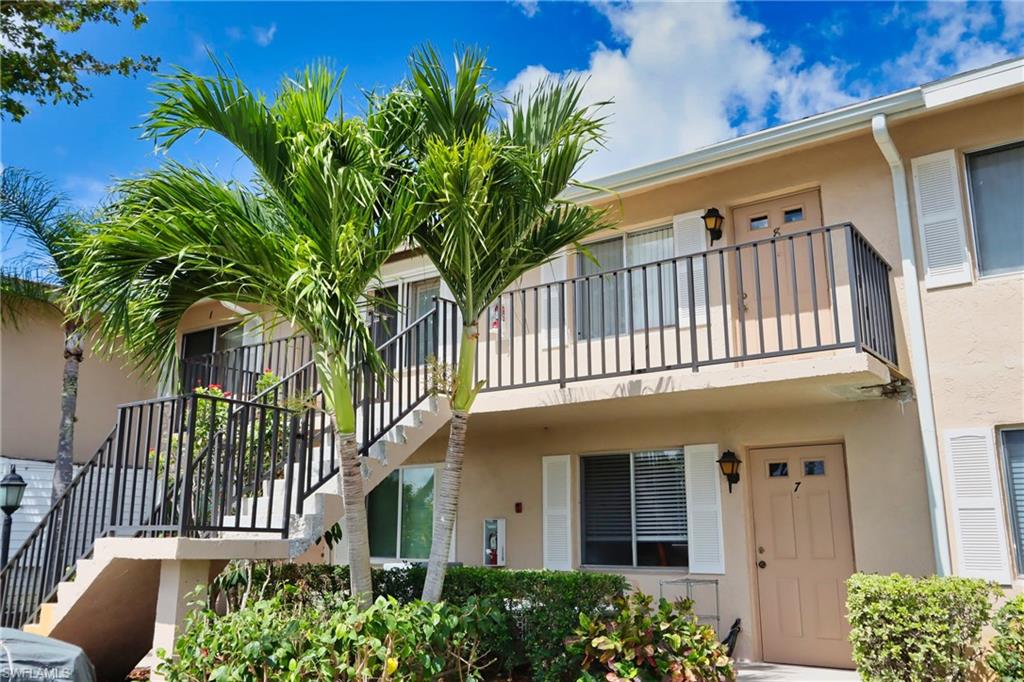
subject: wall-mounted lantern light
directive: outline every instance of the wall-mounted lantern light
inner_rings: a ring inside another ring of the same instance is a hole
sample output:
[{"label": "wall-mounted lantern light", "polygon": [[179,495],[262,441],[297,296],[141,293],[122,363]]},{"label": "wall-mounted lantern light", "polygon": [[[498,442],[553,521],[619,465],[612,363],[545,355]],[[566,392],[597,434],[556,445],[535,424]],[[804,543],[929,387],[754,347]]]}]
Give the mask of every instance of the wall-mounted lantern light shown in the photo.
[{"label": "wall-mounted lantern light", "polygon": [[739,469],[742,462],[733,451],[726,450],[717,461],[723,475],[727,480],[729,487],[729,491],[731,494],[733,485],[739,482]]},{"label": "wall-mounted lantern light", "polygon": [[722,226],[724,222],[724,217],[715,206],[706,210],[702,217],[705,227],[709,234],[711,239],[711,246],[716,241],[723,237]]}]

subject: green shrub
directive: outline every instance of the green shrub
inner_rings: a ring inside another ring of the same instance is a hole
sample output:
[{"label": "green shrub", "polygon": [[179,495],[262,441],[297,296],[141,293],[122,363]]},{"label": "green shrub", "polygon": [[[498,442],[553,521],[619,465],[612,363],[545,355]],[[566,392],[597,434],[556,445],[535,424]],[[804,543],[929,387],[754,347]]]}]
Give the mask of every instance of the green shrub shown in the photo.
[{"label": "green shrub", "polygon": [[997,591],[996,587],[984,581],[957,577],[933,577],[918,579],[898,574],[888,576],[856,574],[848,580],[847,610],[852,628],[853,657],[862,678],[877,682],[930,682],[962,679],[978,657],[981,628],[987,622],[990,611],[990,599]]},{"label": "green shrub", "polygon": [[[581,614],[594,618],[608,612],[615,598],[623,595],[628,584],[622,576],[603,573],[506,570],[476,567],[452,567],[447,571],[442,599],[455,606],[463,606],[486,597],[499,612],[494,616],[501,621],[502,627],[482,634],[484,648],[494,652],[497,666],[509,672],[525,662],[530,666],[533,678],[546,682],[568,679],[579,669],[579,657],[574,657],[566,651],[564,642],[577,625]],[[349,591],[348,568],[317,565],[282,564],[273,566],[270,577],[256,570],[251,582],[275,586],[283,584],[296,585],[298,596],[307,604],[322,603]],[[415,567],[373,571],[375,597],[386,596],[407,603],[419,598],[426,573],[425,567]],[[237,574],[228,593],[236,603],[245,585],[237,581]]]},{"label": "green shrub", "polygon": [[1024,680],[1024,595],[1019,595],[1006,603],[997,613],[993,621],[996,634],[991,644],[992,652],[987,658],[987,663],[1003,682]]},{"label": "green shrub", "polygon": [[474,601],[461,608],[450,604],[429,604],[418,601],[400,605],[395,599],[378,599],[369,609],[361,611],[352,599],[336,599],[314,607],[300,603],[295,587],[285,586],[269,599],[257,599],[246,607],[221,616],[208,609],[192,612],[176,643],[173,658],[159,652],[164,661],[159,669],[169,682],[231,681],[355,681],[374,680],[417,681],[452,676],[458,679],[480,679],[480,666],[486,653],[479,644],[489,630],[497,626],[496,611],[484,603]]},{"label": "green shrub", "polygon": [[637,591],[627,598],[616,598],[614,613],[603,618],[593,619],[580,613],[579,626],[567,644],[567,649],[573,656],[582,657],[580,682],[595,682],[602,680],[648,682],[671,681],[714,682],[734,679],[735,675],[730,660],[712,628],[698,623],[689,600],[680,600],[672,604],[661,598],[657,610],[652,610],[652,597]]}]

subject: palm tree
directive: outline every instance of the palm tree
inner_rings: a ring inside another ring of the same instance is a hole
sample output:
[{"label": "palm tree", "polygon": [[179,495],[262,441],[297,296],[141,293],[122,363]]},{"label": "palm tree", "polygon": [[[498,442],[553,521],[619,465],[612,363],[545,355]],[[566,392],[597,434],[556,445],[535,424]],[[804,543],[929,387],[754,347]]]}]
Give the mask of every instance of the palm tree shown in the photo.
[{"label": "palm tree", "polygon": [[60,497],[71,481],[73,473],[74,431],[80,365],[84,356],[82,320],[66,302],[65,287],[76,265],[75,245],[86,229],[84,221],[68,208],[65,198],[54,190],[50,182],[40,176],[19,168],[7,167],[0,173],[0,221],[12,228],[11,236],[17,234],[24,239],[28,249],[22,263],[6,267],[0,275],[0,321],[17,329],[21,318],[33,307],[42,306],[52,308],[64,318],[64,364],[60,402],[60,418],[51,496],[52,502]]},{"label": "palm tree", "polygon": [[401,149],[392,136],[409,113],[406,96],[371,98],[365,118],[343,116],[340,97],[341,76],[319,64],[283,82],[270,103],[217,64],[215,76],[206,78],[179,68],[155,86],[158,102],[143,124],[144,134],[166,149],[189,132],[216,132],[249,159],[256,173],[252,185],[221,181],[206,171],[169,162],[157,170],[119,184],[105,220],[85,242],[79,282],[72,292],[77,303],[103,313],[100,334],[107,343],[120,338],[140,366],[151,372],[174,371],[176,327],[187,309],[202,298],[269,306],[310,337],[315,349],[315,367],[341,444],[339,454],[353,594],[367,605],[372,593],[366,515],[349,370],[350,358],[365,357],[374,372],[385,371],[365,325],[363,293],[371,287],[382,264],[410,234],[418,211]]},{"label": "palm tree", "polygon": [[487,67],[482,54],[468,49],[457,60],[451,77],[433,49],[426,48],[412,58],[412,90],[420,102],[419,140],[415,146],[417,187],[429,218],[419,225],[413,237],[435,265],[448,286],[463,319],[459,356],[451,396],[452,416],[447,453],[438,494],[428,571],[423,593],[424,600],[437,601],[441,595],[460,490],[468,416],[480,387],[472,381],[478,342],[477,320],[500,294],[526,272],[552,259],[561,249],[609,225],[605,212],[559,199],[588,155],[603,142],[604,126],[594,107],[580,104],[582,84],[576,80],[542,82],[529,96],[508,100],[508,116],[499,120],[495,99],[484,76]]}]

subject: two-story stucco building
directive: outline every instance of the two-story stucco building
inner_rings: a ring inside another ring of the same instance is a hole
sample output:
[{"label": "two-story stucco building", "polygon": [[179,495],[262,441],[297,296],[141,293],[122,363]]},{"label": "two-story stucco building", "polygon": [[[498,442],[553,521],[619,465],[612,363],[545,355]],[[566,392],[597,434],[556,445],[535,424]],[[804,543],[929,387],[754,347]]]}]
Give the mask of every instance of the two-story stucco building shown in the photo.
[{"label": "two-story stucco building", "polygon": [[[692,591],[700,614],[716,618],[722,633],[740,618],[739,658],[797,664],[852,668],[843,582],[855,571],[977,575],[1019,590],[1024,567],[1024,60],[1017,59],[789,123],[595,180],[572,198],[609,208],[618,226],[526,276],[481,319],[477,377],[486,383],[472,414],[452,559],[474,565],[620,572],[640,589],[672,598]],[[427,396],[430,358],[451,359],[456,319],[444,303],[445,288],[425,257],[410,249],[395,255],[381,274],[380,292],[398,302],[398,312],[372,320],[394,374],[362,408],[360,435],[369,453],[378,441],[388,451],[371,465],[367,496],[373,559],[380,564],[426,559],[429,551],[433,488],[446,446],[446,411]],[[200,367],[190,382],[218,380],[244,393],[252,376],[269,366],[282,377],[307,365],[308,349],[278,326],[264,339],[256,326],[232,326],[242,312],[234,306],[211,302],[197,305],[182,328],[182,353]],[[326,431],[304,450],[299,499],[330,485],[333,472]],[[75,633],[73,606],[57,606],[47,628]],[[739,458],[738,480],[726,480],[718,461]],[[334,523],[340,505],[326,505],[321,523]],[[715,234],[707,228],[715,212],[723,217]]]}]

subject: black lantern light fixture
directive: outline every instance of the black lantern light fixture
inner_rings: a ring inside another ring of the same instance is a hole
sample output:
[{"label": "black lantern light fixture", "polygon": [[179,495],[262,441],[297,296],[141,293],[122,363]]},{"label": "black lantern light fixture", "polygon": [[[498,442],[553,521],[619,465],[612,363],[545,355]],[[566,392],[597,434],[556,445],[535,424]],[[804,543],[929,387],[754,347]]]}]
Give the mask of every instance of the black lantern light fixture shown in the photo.
[{"label": "black lantern light fixture", "polygon": [[25,489],[27,485],[23,478],[16,472],[16,468],[12,464],[10,472],[0,480],[0,508],[5,516],[3,521],[2,534],[0,538],[0,567],[6,566],[8,560],[12,519],[12,515],[20,508]]},{"label": "black lantern light fixture", "polygon": [[717,461],[723,475],[727,480],[729,487],[729,491],[731,494],[733,485],[739,482],[739,469],[742,462],[732,450],[726,450]]},{"label": "black lantern light fixture", "polygon": [[702,217],[705,227],[709,234],[711,239],[711,246],[716,241],[723,237],[722,226],[724,222],[724,217],[716,207],[711,207],[706,210]]}]

